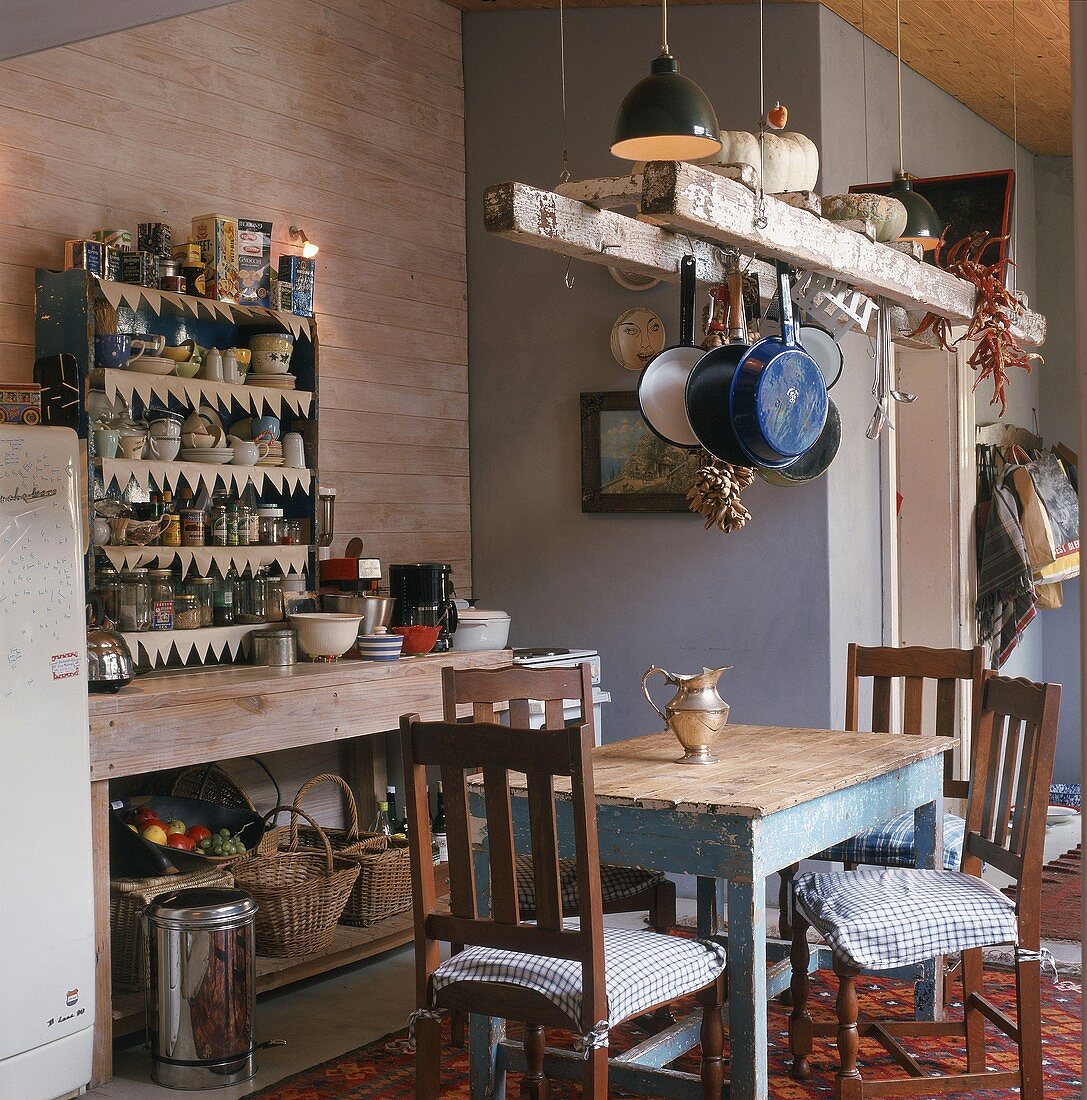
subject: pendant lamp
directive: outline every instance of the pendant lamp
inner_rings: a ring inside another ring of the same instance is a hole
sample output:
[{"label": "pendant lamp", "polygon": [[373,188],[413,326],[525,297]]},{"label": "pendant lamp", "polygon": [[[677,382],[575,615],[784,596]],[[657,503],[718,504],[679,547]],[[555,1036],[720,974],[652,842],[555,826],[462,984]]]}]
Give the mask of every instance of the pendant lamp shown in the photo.
[{"label": "pendant lamp", "polygon": [[616,117],[611,152],[617,157],[633,161],[672,160],[689,160],[711,156],[722,148],[719,123],[710,100],[697,84],[680,74],[678,61],[670,54],[667,39],[667,0],[662,0],[662,47],[660,55],[652,61],[650,75],[637,83],[627,94]]},{"label": "pendant lamp", "polygon": [[907,212],[907,220],[904,230],[897,240],[918,242],[926,252],[937,248],[944,225],[929,201],[913,189],[912,177],[904,170],[903,145],[902,65],[901,28],[901,0],[896,0],[897,54],[899,167],[888,195],[902,202]]}]

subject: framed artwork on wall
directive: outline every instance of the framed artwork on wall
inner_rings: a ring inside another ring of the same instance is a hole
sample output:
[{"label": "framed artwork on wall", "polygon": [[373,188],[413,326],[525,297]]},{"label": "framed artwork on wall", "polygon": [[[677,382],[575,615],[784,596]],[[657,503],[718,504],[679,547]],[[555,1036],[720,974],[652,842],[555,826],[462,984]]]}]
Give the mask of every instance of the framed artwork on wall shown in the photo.
[{"label": "framed artwork on wall", "polygon": [[[1010,220],[1014,189],[1014,170],[913,179],[913,189],[931,203],[943,223],[949,227],[945,237],[944,256],[955,242],[983,230],[996,237],[1006,237],[1010,231]],[[1008,241],[998,241],[988,247],[982,257],[983,263],[992,264],[1008,257]],[[889,182],[851,185],[848,191],[885,194],[893,185]],[[933,252],[927,252],[926,262],[933,262]]]},{"label": "framed artwork on wall", "polygon": [[639,411],[636,391],[582,393],[580,398],[582,445],[582,511],[588,513],[611,512],[651,513],[688,512],[686,493],[699,466],[698,455],[665,443],[648,428]]}]

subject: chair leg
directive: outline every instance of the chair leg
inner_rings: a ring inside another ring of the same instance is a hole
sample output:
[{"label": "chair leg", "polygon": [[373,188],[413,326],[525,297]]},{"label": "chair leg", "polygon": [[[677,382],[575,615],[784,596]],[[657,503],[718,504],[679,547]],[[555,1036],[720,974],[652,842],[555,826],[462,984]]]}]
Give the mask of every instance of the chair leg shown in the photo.
[{"label": "chair leg", "polygon": [[961,959],[967,1069],[971,1073],[985,1072],[986,1066],[985,1020],[981,1013],[971,1002],[971,995],[983,993],[983,953],[981,948],[964,951]]},{"label": "chair leg", "polygon": [[780,939],[788,940],[792,937],[793,901],[793,882],[799,869],[799,864],[793,864],[782,869],[779,873],[779,894],[778,898],[779,914],[778,930]]},{"label": "chair leg", "polygon": [[792,1007],[788,1028],[790,1052],[792,1056],[791,1076],[796,1080],[805,1080],[810,1074],[810,1064],[808,1060],[812,1049],[813,1033],[812,1020],[808,1010],[809,974],[810,949],[807,940],[808,922],[800,913],[794,913],[792,925],[792,943],[790,957],[792,970],[790,990]]},{"label": "chair leg", "polygon": [[1040,1024],[1040,961],[1016,961],[1016,989],[1018,1024],[1020,1032],[1019,1052],[1020,1070],[1022,1078],[1021,1100],[1043,1100],[1043,1078]]},{"label": "chair leg", "polygon": [[649,913],[649,922],[653,930],[662,933],[671,932],[677,925],[677,896],[675,883],[669,880],[665,880],[654,886]]},{"label": "chair leg", "polygon": [[582,1085],[582,1100],[608,1100],[608,1047],[592,1048],[585,1063]]},{"label": "chair leg", "polygon": [[863,1096],[861,1075],[857,1066],[859,1047],[858,1017],[859,1009],[856,988],[856,981],[859,971],[835,959],[834,970],[840,981],[836,1005],[838,1020],[837,1043],[839,1053],[840,1065],[835,1084],[835,1100],[862,1100]]},{"label": "chair leg", "polygon": [[453,1011],[451,1014],[451,1042],[453,1046],[459,1049],[463,1049],[466,1041],[466,1033],[467,1025],[466,1014],[459,1011]]},{"label": "chair leg", "polygon": [[543,1070],[546,1043],[544,1026],[526,1022],[524,1029],[524,1048],[526,1060],[526,1070],[521,1087],[521,1096],[530,1100],[550,1100],[550,1083]]},{"label": "chair leg", "polygon": [[415,1094],[416,1100],[440,1100],[440,1072],[441,1026],[439,1020],[426,1018],[416,1020],[415,1029],[416,1055],[416,1075]]},{"label": "chair leg", "polygon": [[698,992],[697,999],[702,1007],[702,1018],[700,1034],[701,1052],[701,1078],[705,1100],[721,1100],[724,1081],[724,1033],[722,1010],[725,994],[725,979],[723,974],[715,982]]}]

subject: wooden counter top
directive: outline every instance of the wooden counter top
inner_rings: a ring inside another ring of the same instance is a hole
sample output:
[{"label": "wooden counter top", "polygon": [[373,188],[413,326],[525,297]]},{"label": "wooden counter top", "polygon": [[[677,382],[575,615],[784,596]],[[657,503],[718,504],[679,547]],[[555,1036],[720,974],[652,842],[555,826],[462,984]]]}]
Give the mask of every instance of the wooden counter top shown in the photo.
[{"label": "wooden counter top", "polygon": [[396,728],[400,714],[414,710],[429,720],[441,718],[441,668],[495,668],[511,663],[510,650],[427,655],[388,663],[348,660],[325,664],[300,663],[284,669],[253,666],[165,671],[144,675],[116,694],[92,694],[90,701],[91,780],[108,779],[263,752],[354,738]]}]

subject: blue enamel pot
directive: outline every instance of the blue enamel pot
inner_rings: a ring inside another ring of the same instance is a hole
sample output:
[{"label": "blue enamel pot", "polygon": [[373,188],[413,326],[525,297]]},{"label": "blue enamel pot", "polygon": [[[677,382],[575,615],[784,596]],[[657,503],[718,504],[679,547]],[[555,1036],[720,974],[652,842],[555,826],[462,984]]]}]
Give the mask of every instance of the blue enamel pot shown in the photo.
[{"label": "blue enamel pot", "polygon": [[792,313],[790,272],[780,261],[777,266],[781,306],[781,335],[765,337],[752,346],[742,358],[734,371],[729,394],[730,419],[737,442],[753,465],[780,470],[793,463],[817,442],[826,424],[829,402],[826,382],[817,362],[798,341]]}]

